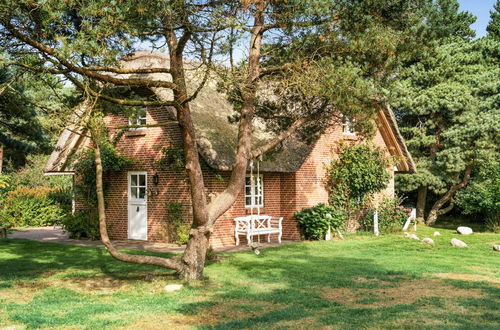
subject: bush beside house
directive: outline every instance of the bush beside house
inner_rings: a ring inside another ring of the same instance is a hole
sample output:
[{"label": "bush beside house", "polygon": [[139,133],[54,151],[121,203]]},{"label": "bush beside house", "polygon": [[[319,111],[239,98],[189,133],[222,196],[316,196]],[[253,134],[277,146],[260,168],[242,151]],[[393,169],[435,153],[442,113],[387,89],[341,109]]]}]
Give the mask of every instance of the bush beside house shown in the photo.
[{"label": "bush beside house", "polygon": [[43,175],[43,168],[47,160],[47,156],[43,155],[28,156],[28,164],[24,167],[17,171],[9,170],[4,174],[0,175],[0,227],[17,227],[40,226],[52,225],[55,219],[62,217],[71,212],[71,188],[69,178],[57,177],[47,177]]},{"label": "bush beside house", "polygon": [[56,188],[41,187],[37,188],[19,187],[14,190],[7,193],[0,209],[0,227],[18,227],[43,226],[52,225],[55,219],[59,218],[65,215],[68,211],[67,207],[56,200],[51,194],[58,195],[62,193]]},{"label": "bush beside house", "polygon": [[[347,226],[362,227],[366,229],[371,229],[373,225],[373,211],[367,211],[372,204],[374,195],[387,187],[390,178],[386,168],[392,165],[392,160],[386,157],[382,151],[370,144],[363,143],[354,145],[344,144],[339,145],[339,158],[331,163],[327,179],[329,190],[329,205],[320,204],[295,213],[297,219],[303,235],[307,239],[323,239],[330,227],[332,232],[343,229]],[[391,232],[396,228],[400,229],[407,216],[408,210],[399,205],[402,200],[391,198],[386,198],[379,204],[379,218],[384,232]]]},{"label": "bush beside house", "polygon": [[[401,205],[402,199],[397,197],[395,198],[384,198],[378,206],[377,208],[378,214],[379,232],[383,234],[386,233],[391,233],[401,231],[404,224],[412,210]],[[373,232],[373,223],[375,208],[370,208],[364,215],[361,222],[363,229],[368,231]]]}]

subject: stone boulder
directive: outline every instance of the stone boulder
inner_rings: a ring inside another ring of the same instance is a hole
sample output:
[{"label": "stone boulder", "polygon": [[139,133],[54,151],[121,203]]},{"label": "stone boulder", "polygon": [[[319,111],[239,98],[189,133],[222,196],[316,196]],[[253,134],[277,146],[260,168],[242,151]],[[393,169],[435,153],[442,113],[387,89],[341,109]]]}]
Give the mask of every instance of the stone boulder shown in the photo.
[{"label": "stone boulder", "polygon": [[416,234],[405,232],[405,237],[410,239],[419,240],[420,240]]},{"label": "stone boulder", "polygon": [[493,245],[493,250],[499,252],[500,252],[500,245]]},{"label": "stone boulder", "polygon": [[168,292],[172,292],[177,291],[182,289],[183,285],[181,284],[169,284],[164,287],[164,290]]},{"label": "stone boulder", "polygon": [[467,244],[464,242],[455,238],[452,238],[451,241],[451,245],[457,247],[467,247]]},{"label": "stone boulder", "polygon": [[422,239],[422,242],[428,244],[434,244],[434,243],[433,239],[429,238],[426,238]]},{"label": "stone boulder", "polygon": [[457,228],[457,232],[462,235],[469,235],[473,233],[473,230],[469,227],[461,226]]},{"label": "stone boulder", "polygon": [[441,235],[440,232],[436,231],[432,234],[435,236],[440,236]]}]

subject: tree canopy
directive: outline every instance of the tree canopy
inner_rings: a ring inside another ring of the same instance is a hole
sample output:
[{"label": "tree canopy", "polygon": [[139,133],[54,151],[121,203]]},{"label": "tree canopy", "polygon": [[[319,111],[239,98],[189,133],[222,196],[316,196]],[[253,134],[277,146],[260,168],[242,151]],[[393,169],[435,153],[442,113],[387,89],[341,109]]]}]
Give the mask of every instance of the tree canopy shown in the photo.
[{"label": "tree canopy", "polygon": [[500,1],[498,0],[497,0],[494,6],[493,10],[490,11],[490,20],[486,29],[489,35],[490,36],[497,39],[497,40],[500,39]]},{"label": "tree canopy", "polygon": [[396,90],[396,99],[394,103],[401,123],[401,131],[406,136],[408,146],[416,160],[419,171],[416,175],[403,175],[399,177],[400,188],[404,191],[411,191],[423,186],[427,187],[440,197],[430,212],[428,222],[432,223],[445,203],[450,202],[452,207],[454,193],[467,184],[473,171],[477,170],[490,159],[492,155],[498,155],[498,145],[500,112],[499,99],[500,84],[497,78],[500,74],[499,58],[500,52],[500,43],[492,39],[485,38],[474,41],[460,41],[438,47],[437,56],[418,63],[407,69]]}]

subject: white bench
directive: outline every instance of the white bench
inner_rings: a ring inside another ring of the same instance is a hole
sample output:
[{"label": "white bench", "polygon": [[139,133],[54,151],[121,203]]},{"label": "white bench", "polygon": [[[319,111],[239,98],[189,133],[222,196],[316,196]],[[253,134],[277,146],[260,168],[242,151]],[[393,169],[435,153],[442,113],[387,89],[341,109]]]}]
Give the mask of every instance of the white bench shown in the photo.
[{"label": "white bench", "polygon": [[234,219],[235,223],[235,233],[236,245],[240,244],[239,235],[245,235],[248,243],[252,243],[252,236],[261,235],[267,235],[267,241],[270,242],[270,234],[278,234],[278,240],[281,244],[282,232],[282,223],[283,217],[273,217],[266,215],[248,215],[250,216],[238,217]]}]

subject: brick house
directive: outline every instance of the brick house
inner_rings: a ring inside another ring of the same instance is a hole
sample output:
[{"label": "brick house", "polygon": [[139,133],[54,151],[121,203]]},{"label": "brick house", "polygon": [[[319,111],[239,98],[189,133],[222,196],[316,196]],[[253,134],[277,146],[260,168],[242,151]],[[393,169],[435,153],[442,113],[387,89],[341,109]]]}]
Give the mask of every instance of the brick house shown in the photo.
[{"label": "brick house", "polygon": [[[191,205],[188,181],[182,170],[175,167],[173,156],[182,146],[180,129],[174,118],[173,110],[165,107],[140,108],[133,118],[116,115],[106,115],[105,120],[111,138],[118,137],[116,146],[123,154],[135,161],[123,171],[107,173],[105,179],[110,184],[106,195],[108,227],[110,238],[119,240],[134,239],[153,241],[168,241],[166,203],[183,203],[182,211],[186,222],[191,219]],[[322,203],[328,203],[328,194],[325,186],[326,166],[337,156],[335,151],[339,141],[346,140],[354,143],[360,139],[347,124],[340,123],[331,127],[314,143],[307,144],[292,136],[282,143],[282,147],[259,162],[259,175],[247,176],[246,185],[233,205],[215,224],[211,242],[213,246],[235,245],[233,218],[248,214],[258,205],[261,214],[283,217],[283,239],[296,240],[301,238],[293,212]],[[228,117],[232,115],[232,108],[224,96],[217,93],[209,86],[201,91],[196,100],[190,104],[201,157],[207,197],[223,191],[228,180],[235,151],[236,125],[229,122]],[[391,175],[390,183],[381,194],[394,195],[394,171],[415,172],[415,166],[400,134],[393,114],[389,107],[378,111],[376,122],[378,129],[373,139],[374,144],[390,155],[396,156],[401,161],[393,168],[387,168]],[[71,165],[72,155],[89,145],[85,130],[80,123],[81,116],[75,115],[71,124],[62,133],[45,169],[46,174],[74,174]],[[271,137],[261,125],[257,124],[252,137],[258,143]],[[126,128],[131,125],[143,125],[143,127]],[[262,189],[256,189],[259,178]]]}]

